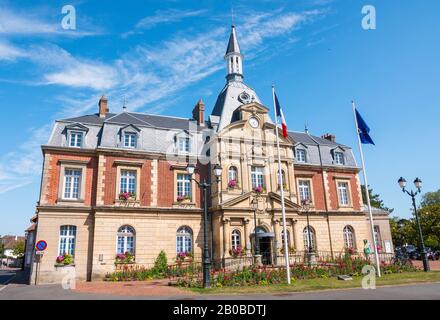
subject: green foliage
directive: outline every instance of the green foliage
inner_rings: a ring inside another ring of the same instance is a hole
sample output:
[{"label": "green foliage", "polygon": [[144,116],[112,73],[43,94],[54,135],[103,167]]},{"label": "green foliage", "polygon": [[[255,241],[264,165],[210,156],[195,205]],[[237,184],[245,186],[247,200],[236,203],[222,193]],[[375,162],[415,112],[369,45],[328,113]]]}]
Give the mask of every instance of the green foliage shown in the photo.
[{"label": "green foliage", "polygon": [[57,257],[56,262],[59,264],[66,265],[70,265],[74,263],[74,259],[72,255],[70,254],[65,253],[64,255],[61,255]]},{"label": "green foliage", "polygon": [[425,193],[422,197],[421,206],[422,207],[426,207],[428,206],[440,204],[440,188],[438,191]]},{"label": "green foliage", "polygon": [[[260,285],[273,285],[286,283],[286,273],[284,268],[260,267],[253,266],[244,268],[233,271],[220,270],[211,272],[211,277],[213,286],[218,288],[225,287],[236,287]],[[362,276],[362,270],[364,266],[371,263],[363,258],[355,258],[349,251],[339,258],[320,263],[316,266],[312,267],[302,264],[298,264],[291,267],[291,277],[292,281],[297,281],[311,279],[326,279],[340,275],[350,275],[354,277]],[[418,271],[418,269],[411,265],[391,264],[382,263],[381,268],[386,274]],[[177,284],[184,287],[202,287],[201,278],[194,276],[192,277],[183,277],[178,279]]]},{"label": "green foliage", "polygon": [[165,274],[167,271],[168,267],[166,253],[162,250],[159,254],[155,261],[154,268],[157,273],[161,274]]},{"label": "green foliage", "polygon": [[[369,188],[368,187],[368,191],[370,199],[371,206],[377,208],[390,212],[390,213],[394,211],[394,209],[391,209],[387,207],[384,205],[384,201],[381,199],[379,194],[375,194],[373,193],[373,189]],[[361,187],[363,202],[365,204],[367,204],[367,202],[365,194],[365,185],[361,185]]]},{"label": "green foliage", "polygon": [[19,241],[14,245],[13,250],[13,254],[19,258],[23,257],[25,253],[25,242],[23,241]]},{"label": "green foliage", "polygon": [[[425,206],[418,210],[422,232],[424,237],[425,245],[432,248],[440,248],[440,203],[438,204]],[[395,246],[401,246],[407,244],[417,245],[419,241],[418,229],[415,218],[407,219],[400,219],[396,217],[390,219],[391,232]]]},{"label": "green foliage", "polygon": [[3,242],[2,242],[0,238],[0,258],[4,258],[4,251],[5,251]]},{"label": "green foliage", "polygon": [[432,205],[426,206],[419,210],[420,222],[425,241],[425,245],[432,248],[440,248],[440,203]]}]

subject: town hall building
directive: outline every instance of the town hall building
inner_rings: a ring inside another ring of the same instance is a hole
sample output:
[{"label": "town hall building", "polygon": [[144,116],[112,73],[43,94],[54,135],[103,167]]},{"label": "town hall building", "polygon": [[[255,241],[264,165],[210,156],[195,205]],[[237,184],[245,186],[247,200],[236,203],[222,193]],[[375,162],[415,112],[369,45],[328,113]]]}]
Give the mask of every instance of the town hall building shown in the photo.
[{"label": "town hall building", "polygon": [[[32,279],[38,274],[38,283],[61,282],[67,268],[73,269],[78,280],[102,279],[106,273],[114,271],[118,257],[128,252],[132,257],[132,263],[143,266],[151,266],[161,250],[165,252],[171,264],[179,254],[189,254],[200,261],[203,247],[203,194],[196,181],[205,181],[212,186],[208,188],[209,236],[209,255],[217,265],[233,259],[237,252],[252,257],[256,249],[256,232],[263,264],[277,264],[282,254],[282,241],[286,236],[291,253],[299,254],[310,249],[332,255],[350,248],[362,252],[365,240],[372,242],[362,198],[358,167],[351,147],[337,142],[334,135],[315,136],[307,132],[291,131],[286,139],[279,133],[282,171],[278,171],[275,124],[269,107],[262,102],[255,91],[243,81],[244,65],[235,27],[232,28],[225,56],[227,70],[226,83],[219,95],[210,115],[206,115],[207,108],[202,100],[197,102],[190,117],[184,118],[130,112],[125,109],[119,113],[110,112],[106,96],[100,98],[98,113],[56,121],[48,143],[42,146],[44,158],[40,197],[37,207],[36,240],[44,239],[49,246],[33,268]],[[393,252],[387,212],[375,210],[375,236],[383,252]],[[282,175],[286,216],[286,235],[283,231],[279,175]],[[70,263],[64,264],[60,256],[72,256]],[[194,175],[188,174],[188,164],[196,167]],[[220,167],[221,176],[214,175]]]}]

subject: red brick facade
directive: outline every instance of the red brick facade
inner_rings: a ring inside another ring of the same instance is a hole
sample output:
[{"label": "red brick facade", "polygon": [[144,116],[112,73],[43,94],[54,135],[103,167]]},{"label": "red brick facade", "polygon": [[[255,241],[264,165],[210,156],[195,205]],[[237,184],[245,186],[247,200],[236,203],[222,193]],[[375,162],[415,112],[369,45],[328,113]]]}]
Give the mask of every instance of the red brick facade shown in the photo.
[{"label": "red brick facade", "polygon": [[[98,155],[94,156],[90,155],[72,155],[70,151],[63,153],[59,151],[46,151],[45,155],[49,160],[46,170],[46,183],[42,189],[42,198],[46,199],[45,204],[50,205],[56,205],[61,196],[60,191],[61,163],[68,161],[82,163],[86,163],[84,202],[84,206],[95,206],[97,197],[98,169]],[[111,206],[115,204],[116,195],[118,184],[117,178],[118,172],[118,167],[116,163],[119,161],[136,163],[136,168],[140,168],[139,186],[138,199],[142,207],[152,207],[152,159],[142,159],[109,155],[105,155],[105,166],[103,176],[104,186],[102,191],[105,206]],[[174,180],[174,173],[175,167],[165,160],[158,160],[158,166],[157,171],[158,179],[157,202],[157,207],[173,207],[176,201],[175,194],[176,183]],[[194,176],[197,181],[202,181],[207,175],[207,166],[197,165],[197,172]],[[197,187],[194,200],[197,208],[202,208],[202,191]],[[183,171],[184,167],[180,166],[179,169]]]}]

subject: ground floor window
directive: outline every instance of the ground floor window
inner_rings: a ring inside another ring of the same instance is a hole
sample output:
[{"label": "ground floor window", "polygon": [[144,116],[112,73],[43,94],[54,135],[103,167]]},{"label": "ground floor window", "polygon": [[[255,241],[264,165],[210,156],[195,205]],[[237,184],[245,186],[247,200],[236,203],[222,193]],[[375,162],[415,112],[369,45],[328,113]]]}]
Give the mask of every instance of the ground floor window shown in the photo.
[{"label": "ground floor window", "polygon": [[117,253],[120,254],[124,254],[127,252],[134,254],[135,245],[135,229],[130,226],[126,225],[119,228],[117,236]]},{"label": "ground floor window", "polygon": [[345,248],[353,248],[353,250],[356,246],[355,241],[354,231],[352,227],[350,226],[345,226],[343,230],[344,244]]},{"label": "ground floor window", "polygon": [[176,240],[176,250],[178,254],[181,253],[192,252],[193,236],[193,234],[192,229],[186,226],[182,226],[184,227],[180,227],[177,231]]},{"label": "ground floor window", "polygon": [[74,255],[75,251],[76,226],[68,225],[64,225],[60,227],[59,249],[59,254],[60,256],[65,254]]},{"label": "ground floor window", "polygon": [[311,227],[305,227],[303,231],[304,245],[304,249],[307,251],[311,250],[310,249],[314,251],[316,250],[316,237],[314,229]]},{"label": "ground floor window", "polygon": [[241,247],[241,234],[239,230],[234,230],[232,233],[232,237],[231,241],[232,245],[232,249],[237,249],[240,245]]}]

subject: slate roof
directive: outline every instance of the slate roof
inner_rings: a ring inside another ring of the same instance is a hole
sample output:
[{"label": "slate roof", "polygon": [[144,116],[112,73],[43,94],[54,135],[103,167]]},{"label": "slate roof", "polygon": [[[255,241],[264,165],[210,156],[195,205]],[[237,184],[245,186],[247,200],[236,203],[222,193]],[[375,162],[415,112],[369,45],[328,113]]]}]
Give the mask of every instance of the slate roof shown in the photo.
[{"label": "slate roof", "polygon": [[105,123],[121,124],[126,125],[130,124],[135,125],[151,127],[169,129],[181,129],[183,130],[188,129],[190,121],[194,122],[194,119],[184,118],[180,118],[168,116],[158,115],[128,112],[124,112],[119,114],[108,114],[105,119],[100,118],[98,114],[88,115],[60,120],[67,122],[77,122],[83,124],[103,125]]},{"label": "slate roof", "polygon": [[349,148],[349,147],[339,143],[328,140],[323,138],[308,134],[304,132],[296,132],[290,131],[292,132],[288,132],[289,136],[292,138],[295,143],[303,143],[307,145],[316,145],[316,141],[317,142],[321,145],[331,146],[335,147],[339,146],[345,148]]},{"label": "slate roof", "polygon": [[232,28],[228,44],[226,52],[226,55],[230,53],[240,53],[240,49],[238,41],[236,35],[235,26],[232,26]]}]

